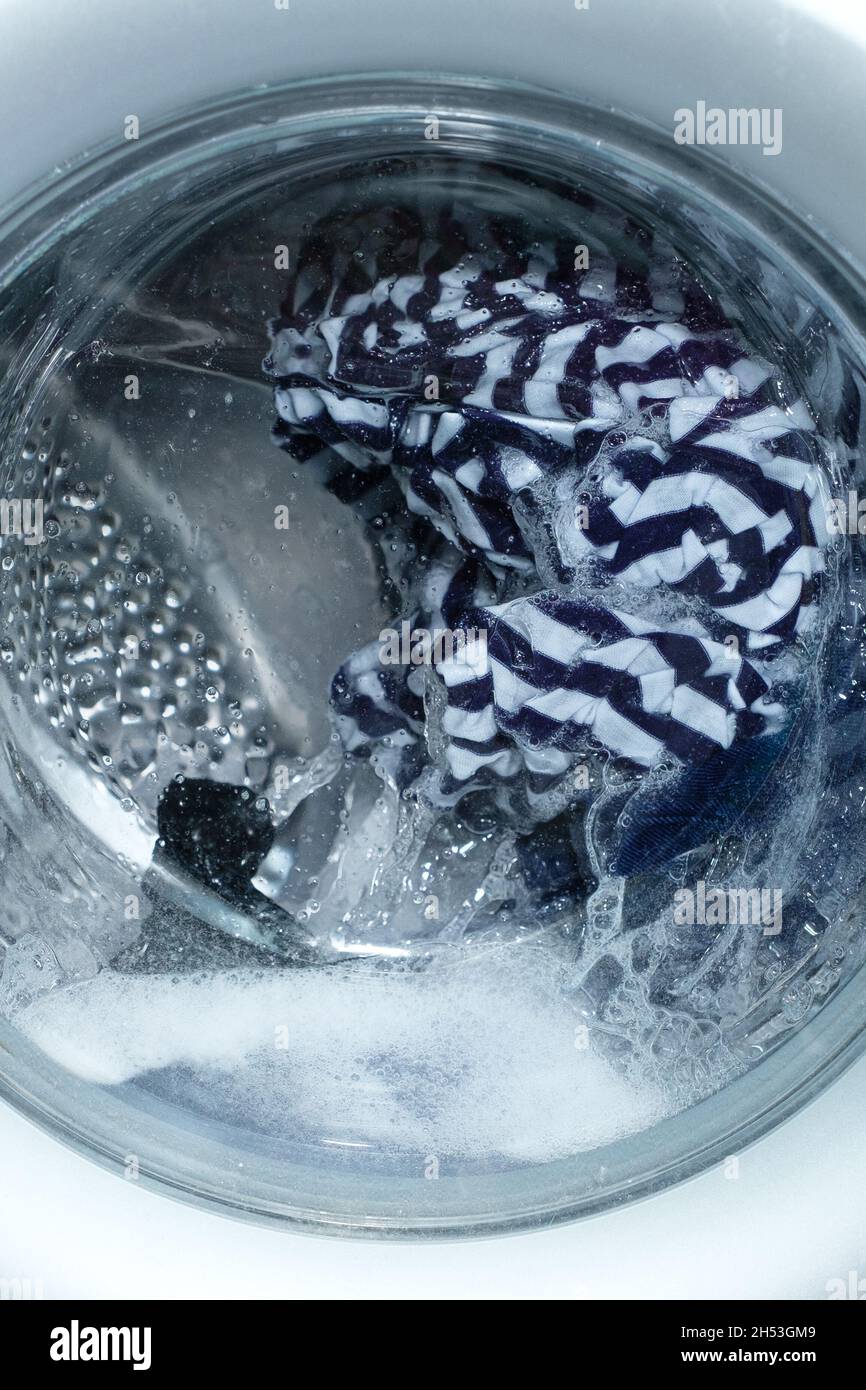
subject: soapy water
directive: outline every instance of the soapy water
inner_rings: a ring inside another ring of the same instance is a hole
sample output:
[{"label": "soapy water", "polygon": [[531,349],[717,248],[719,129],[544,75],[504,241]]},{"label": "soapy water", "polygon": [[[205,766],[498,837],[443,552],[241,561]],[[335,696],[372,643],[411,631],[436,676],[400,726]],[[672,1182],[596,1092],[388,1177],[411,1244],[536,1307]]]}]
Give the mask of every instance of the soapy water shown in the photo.
[{"label": "soapy water", "polygon": [[[855,476],[859,414],[847,406],[847,439],[816,404],[836,371],[821,316],[782,281],[768,306],[773,267],[741,264],[741,281],[719,283],[721,232],[673,252],[662,229],[598,197],[442,156],[368,170],[299,192],[270,189],[173,249],[31,387],[7,440],[5,495],[44,498],[44,544],[2,537],[2,702],[16,740],[5,748],[11,779],[43,805],[61,804],[56,856],[34,870],[14,817],[6,827],[5,884],[9,898],[0,1007],[19,1029],[71,1071],[109,1087],[136,1085],[196,1114],[303,1141],[533,1163],[613,1142],[721,1087],[812,1013],[860,955],[853,906],[862,875],[854,845],[862,806],[859,597],[849,546],[829,540],[809,628],[754,663],[789,703],[786,727],[726,750],[726,760],[637,766],[594,740],[581,751],[582,785],[564,777],[532,809],[485,783],[456,798],[436,797],[448,759],[443,680],[430,666],[414,673],[413,776],[403,776],[408,742],[389,734],[371,751],[348,746],[333,701],[333,676],[401,615],[439,540],[430,517],[409,516],[403,490],[385,468],[369,475],[345,447],[289,431],[296,458],[273,448],[273,383],[260,367],[287,277],[274,266],[274,246],[293,264],[312,228],[369,224],[384,207],[466,203],[522,225],[529,245],[564,240],[590,248],[584,296],[603,303],[625,262],[635,277],[673,265],[724,311],[746,353],[772,364],[781,401],[803,401],[828,496]],[[597,580],[568,546],[571,493],[560,475],[514,505],[536,547],[533,576],[490,578],[509,599],[543,584],[585,594]],[[675,893],[705,887],[782,892],[782,923],[674,919]],[[700,605],[664,586],[639,590],[615,578],[604,583],[604,603],[693,633]],[[670,444],[667,417],[635,408],[598,433],[586,462],[599,471],[632,439]],[[104,874],[93,876],[81,845],[89,832],[102,844]]]},{"label": "soapy water", "polygon": [[153,1085],[176,1104],[191,1100],[212,1116],[250,1121],[262,1132],[339,1144],[360,1142],[388,1153],[451,1156],[470,1161],[491,1153],[519,1162],[544,1161],[615,1140],[660,1118],[668,1104],[656,1086],[633,1087],[586,1046],[568,1003],[562,962],[546,952],[512,953],[498,948],[483,957],[458,953],[411,978],[362,963],[352,970],[336,967],[293,973],[254,971],[194,974],[186,977],[119,975],[106,969],[88,984],[41,997],[21,1021],[30,1038],[78,1075],[112,1087],[148,1072],[159,1079]]}]

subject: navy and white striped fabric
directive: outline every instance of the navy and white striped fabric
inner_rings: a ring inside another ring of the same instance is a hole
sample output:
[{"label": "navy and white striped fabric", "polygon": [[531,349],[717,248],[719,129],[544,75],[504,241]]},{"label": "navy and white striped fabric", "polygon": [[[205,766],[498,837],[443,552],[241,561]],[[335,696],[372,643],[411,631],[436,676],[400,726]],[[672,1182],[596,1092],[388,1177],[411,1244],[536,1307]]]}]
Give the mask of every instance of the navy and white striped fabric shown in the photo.
[{"label": "navy and white striped fabric", "polygon": [[486,647],[468,646],[436,667],[448,689],[448,707],[443,723],[449,738],[450,791],[491,769],[501,776],[514,776],[523,764],[530,775],[528,791],[537,794],[555,784],[586,746],[587,734],[600,746],[642,767],[651,767],[667,756],[689,763],[731,745],[736,737],[747,737],[777,728],[785,715],[782,706],[770,698],[767,684],[750,663],[707,637],[662,629],[633,615],[544,591],[475,614],[488,632]]},{"label": "navy and white striped fabric", "polygon": [[610,454],[582,498],[579,521],[560,537],[563,551],[574,562],[591,557],[620,581],[647,588],[662,584],[703,599],[723,630],[745,636],[749,648],[759,650],[807,631],[827,543],[827,494],[821,470],[804,443],[812,422],[802,407],[785,412],[776,405],[755,409],[750,402],[704,398],[672,401],[668,416],[669,446],[637,436]]},{"label": "navy and white striped fabric", "polygon": [[[825,484],[805,403],[784,396],[770,364],[751,357],[712,301],[671,255],[646,256],[643,270],[596,261],[585,275],[573,272],[573,238],[525,246],[506,218],[480,231],[456,211],[431,222],[407,208],[355,233],[361,244],[350,250],[331,229],[316,229],[298,263],[264,368],[275,381],[276,440],[299,459],[326,445],[356,471],[393,474],[411,516],[426,521],[444,540],[411,569],[405,615],[417,626],[482,629],[489,640],[436,665],[448,701],[441,724],[448,743],[444,798],[483,784],[521,780],[530,798],[562,778],[589,741],[644,768],[666,757],[690,763],[741,739],[778,729],[786,714],[755,664],[739,655],[740,645],[757,656],[804,635],[813,619],[825,545]],[[424,756],[423,680],[416,671],[381,665],[376,642],[348,659],[334,681],[337,725],[349,751],[388,750],[390,771],[404,782],[416,774]]]}]

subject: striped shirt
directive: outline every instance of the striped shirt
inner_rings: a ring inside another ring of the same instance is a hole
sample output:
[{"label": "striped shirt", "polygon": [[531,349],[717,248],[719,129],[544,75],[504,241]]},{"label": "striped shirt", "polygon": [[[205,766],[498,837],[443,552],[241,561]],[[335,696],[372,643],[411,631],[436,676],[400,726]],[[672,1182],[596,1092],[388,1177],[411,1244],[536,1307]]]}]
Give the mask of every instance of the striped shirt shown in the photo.
[{"label": "striped shirt", "polygon": [[[827,488],[809,408],[779,384],[777,368],[750,354],[709,296],[673,255],[652,247],[642,269],[597,260],[586,274],[573,272],[573,238],[526,245],[507,219],[484,226],[460,209],[427,217],[410,208],[392,210],[360,232],[361,251],[341,249],[340,227],[313,232],[294,273],[264,366],[275,385],[276,441],[298,459],[327,448],[357,474],[391,474],[405,499],[406,528],[421,526],[441,539],[407,556],[403,577],[407,618],[418,627],[483,631],[487,638],[434,662],[445,756],[434,794],[448,802],[481,785],[514,786],[531,809],[593,748],[647,769],[666,759],[688,764],[782,727],[788,711],[762,671],[763,662],[807,635],[814,620],[827,538]],[[425,764],[425,679],[416,669],[384,664],[374,642],[348,658],[333,681],[333,712],[347,750],[375,755],[383,771],[405,786]]]}]

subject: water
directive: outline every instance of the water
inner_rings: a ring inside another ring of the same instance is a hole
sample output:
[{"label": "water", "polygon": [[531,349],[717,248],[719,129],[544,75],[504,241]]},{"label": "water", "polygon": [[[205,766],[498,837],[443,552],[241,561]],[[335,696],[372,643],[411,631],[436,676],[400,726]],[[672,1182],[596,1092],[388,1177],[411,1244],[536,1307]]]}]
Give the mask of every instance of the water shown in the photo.
[{"label": "water", "polygon": [[[267,1135],[298,1151],[359,1151],[366,1162],[414,1171],[431,1157],[473,1169],[542,1162],[613,1143],[717,1091],[805,1023],[859,963],[861,870],[856,847],[864,801],[861,594],[857,540],[829,545],[816,624],[786,653],[763,664],[797,691],[794,726],[752,787],[737,773],[733,811],[657,861],[617,865],[625,832],[671,784],[671,765],[643,772],[598,746],[587,748],[588,785],[554,791],[531,818],[497,795],[439,805],[426,794],[445,757],[441,684],[429,669],[419,677],[426,767],[406,788],[389,762],[347,754],[328,702],[334,672],[402,612],[408,560],[405,500],[392,477],[341,501],[345,461],[326,448],[302,463],[273,447],[273,385],[261,367],[291,267],[316,221],[331,217],[348,246],[355,228],[379,226],[390,207],[464,204],[483,218],[510,217],[540,247],[561,236],[591,248],[585,292],[602,302],[624,257],[639,262],[648,232],[659,270],[686,266],[735,326],[746,351],[773,365],[781,402],[806,401],[828,494],[843,493],[860,474],[858,378],[821,303],[741,237],[723,212],[654,193],[628,170],[568,166],[541,180],[496,161],[417,148],[412,152],[313,167],[312,158],[215,156],[170,222],[134,181],[105,221],[115,260],[71,231],[56,237],[12,287],[5,315],[13,361],[4,386],[4,495],[44,500],[44,544],[5,535],[0,556],[6,908],[0,1009],[46,1053],[104,1088],[132,1088],[240,1136]],[[730,922],[678,925],[671,914],[675,891],[699,882],[731,889],[778,885],[786,905],[779,933]],[[605,596],[659,622],[689,619],[694,610],[665,590],[636,593],[625,584]],[[599,441],[601,461],[632,434],[664,440],[667,421],[637,411]],[[554,555],[538,542],[541,581],[561,584]],[[562,532],[571,494],[544,499]],[[218,807],[199,783],[226,787]]]}]

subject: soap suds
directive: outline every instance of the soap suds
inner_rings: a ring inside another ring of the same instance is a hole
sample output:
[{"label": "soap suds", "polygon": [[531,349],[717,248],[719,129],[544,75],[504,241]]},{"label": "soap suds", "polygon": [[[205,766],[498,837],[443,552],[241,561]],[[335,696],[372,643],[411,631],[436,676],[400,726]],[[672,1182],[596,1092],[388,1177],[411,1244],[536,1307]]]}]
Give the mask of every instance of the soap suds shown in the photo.
[{"label": "soap suds", "polygon": [[371,964],[300,972],[249,971],[176,977],[124,975],[107,970],[86,983],[45,996],[18,1017],[18,1026],[43,1050],[81,1078],[112,1086],[160,1069],[182,1067],[198,1074],[211,1099],[223,1094],[228,1112],[241,1100],[254,1128],[363,1141],[384,1149],[478,1158],[493,1154],[540,1163],[603,1144],[652,1125],[665,1111],[662,1094],[648,1085],[637,1091],[588,1046],[579,1018],[562,994],[562,965],[545,953],[527,947],[478,952],[463,959],[436,959],[424,970],[382,969]]}]

